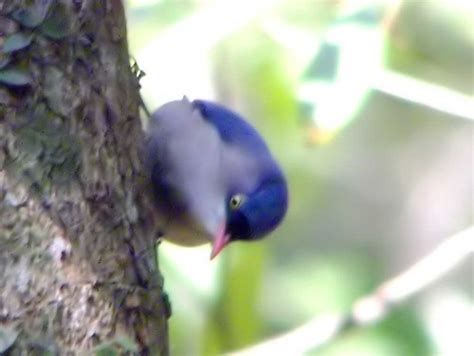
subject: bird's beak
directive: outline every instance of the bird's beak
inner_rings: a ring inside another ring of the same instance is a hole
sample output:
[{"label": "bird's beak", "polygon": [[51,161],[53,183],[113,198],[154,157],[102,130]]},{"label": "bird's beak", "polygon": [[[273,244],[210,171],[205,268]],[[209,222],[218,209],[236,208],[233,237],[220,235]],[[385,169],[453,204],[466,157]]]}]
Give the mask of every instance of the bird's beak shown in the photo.
[{"label": "bird's beak", "polygon": [[226,222],[224,221],[220,226],[218,231],[214,239],[214,241],[210,258],[211,260],[219,254],[222,250],[230,241],[230,236],[231,235],[226,232]]}]

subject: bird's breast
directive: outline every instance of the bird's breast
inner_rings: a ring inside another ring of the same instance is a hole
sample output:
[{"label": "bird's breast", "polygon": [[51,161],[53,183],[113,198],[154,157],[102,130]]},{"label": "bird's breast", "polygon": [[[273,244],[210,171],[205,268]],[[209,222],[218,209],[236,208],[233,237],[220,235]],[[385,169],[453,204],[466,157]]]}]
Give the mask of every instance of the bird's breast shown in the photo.
[{"label": "bird's breast", "polygon": [[212,236],[207,233],[198,226],[193,224],[189,222],[185,222],[177,220],[173,220],[165,228],[166,232],[165,239],[173,243],[183,246],[187,246],[189,247],[201,245],[212,241]]}]

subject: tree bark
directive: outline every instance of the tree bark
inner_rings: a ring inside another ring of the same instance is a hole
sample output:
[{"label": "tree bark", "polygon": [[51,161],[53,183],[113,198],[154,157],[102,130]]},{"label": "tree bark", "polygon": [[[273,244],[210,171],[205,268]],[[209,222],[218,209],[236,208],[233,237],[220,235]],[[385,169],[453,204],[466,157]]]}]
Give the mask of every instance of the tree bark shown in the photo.
[{"label": "tree bark", "polygon": [[140,153],[143,134],[139,117],[139,87],[137,75],[130,66],[123,6],[121,0],[0,1],[0,351],[12,354],[87,354],[103,350],[118,354],[168,354],[166,305],[154,250],[157,227],[147,192]]}]

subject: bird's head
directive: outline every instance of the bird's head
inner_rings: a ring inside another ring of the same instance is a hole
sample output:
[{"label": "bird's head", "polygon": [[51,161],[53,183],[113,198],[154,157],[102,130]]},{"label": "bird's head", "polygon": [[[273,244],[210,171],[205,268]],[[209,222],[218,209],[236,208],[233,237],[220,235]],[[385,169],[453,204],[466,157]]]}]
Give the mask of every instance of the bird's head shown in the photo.
[{"label": "bird's head", "polygon": [[225,220],[220,227],[214,239],[211,255],[211,259],[218,255],[223,248],[231,242],[236,241],[254,241],[262,238],[275,229],[283,219],[287,210],[288,198],[287,186],[283,176],[278,175],[266,181],[262,181],[259,187],[254,191],[249,194],[234,192],[227,197],[226,202],[226,216]]}]

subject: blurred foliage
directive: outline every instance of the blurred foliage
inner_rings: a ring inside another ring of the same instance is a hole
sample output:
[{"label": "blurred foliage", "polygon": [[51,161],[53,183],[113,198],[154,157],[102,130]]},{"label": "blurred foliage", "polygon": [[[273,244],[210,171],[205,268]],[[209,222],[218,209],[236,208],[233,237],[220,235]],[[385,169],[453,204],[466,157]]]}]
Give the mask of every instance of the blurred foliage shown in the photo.
[{"label": "blurred foliage", "polygon": [[[472,20],[474,13],[468,6],[468,2],[456,1],[454,5],[447,1],[406,1],[401,9],[400,15],[397,22],[393,27],[393,40],[389,42],[391,47],[390,66],[404,71],[412,75],[419,77],[471,94],[473,90],[473,81],[465,79],[472,78],[474,45],[474,34]],[[437,33],[434,37],[433,30]]]},{"label": "blurred foliage", "polygon": [[[185,94],[195,94],[226,103],[249,118],[266,139],[289,177],[291,204],[286,221],[271,237],[257,244],[235,243],[215,261],[209,262],[209,248],[182,249],[163,243],[160,262],[173,306],[173,315],[170,321],[172,355],[215,355],[252,345],[278,333],[285,332],[320,314],[344,311],[359,297],[371,291],[383,280],[402,270],[432,249],[439,241],[472,223],[472,125],[470,121],[378,92],[370,87],[370,82],[356,88],[360,93],[340,95],[344,82],[367,79],[377,68],[360,64],[371,56],[381,56],[379,65],[473,96],[474,34],[472,30],[472,6],[469,1],[330,1],[291,0],[252,2],[220,1],[129,0],[128,5],[128,30],[132,53],[145,73],[144,95],[152,109],[164,100],[158,93],[177,98]],[[440,289],[434,288],[397,309],[380,324],[347,334],[310,355],[400,355],[463,354],[471,341],[453,333],[440,337],[429,311]],[[350,44],[344,60],[347,75],[325,83],[320,89],[333,85],[333,106],[347,109],[344,123],[328,134],[305,116],[299,92],[303,75],[324,43],[334,39],[342,46]],[[346,24],[367,15],[360,10],[383,4],[388,11],[372,29],[382,32],[384,53],[371,51],[355,26],[343,33]],[[470,271],[460,270],[441,281],[441,289],[462,294],[457,303],[472,303],[472,284],[466,282]],[[466,315],[456,314],[459,324]]]},{"label": "blurred foliage", "polygon": [[239,249],[223,261],[223,265],[218,276],[218,280],[227,281],[219,286],[219,296],[211,312],[210,319],[207,324],[207,331],[205,336],[208,340],[204,344],[204,354],[215,354],[223,350],[234,349],[257,342],[262,329],[262,320],[256,304],[248,303],[249,299],[254,301],[259,298],[265,258],[266,251],[260,246],[249,251]]},{"label": "blurred foliage", "polygon": [[137,24],[128,30],[133,34],[130,37],[133,42],[131,43],[133,47],[141,47],[146,45],[150,40],[150,34],[164,30],[169,26],[189,15],[197,8],[197,2],[192,0],[181,0],[177,1],[173,0],[157,1],[138,1],[130,0],[126,2],[128,13],[133,16],[133,22]]}]

